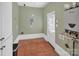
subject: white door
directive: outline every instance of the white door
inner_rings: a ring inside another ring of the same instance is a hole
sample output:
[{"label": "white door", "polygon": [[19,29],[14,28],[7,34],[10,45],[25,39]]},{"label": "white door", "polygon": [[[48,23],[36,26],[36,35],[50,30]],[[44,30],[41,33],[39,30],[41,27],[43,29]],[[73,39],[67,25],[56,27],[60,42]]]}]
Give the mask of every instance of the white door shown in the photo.
[{"label": "white door", "polygon": [[48,40],[51,44],[52,45],[54,46],[55,44],[55,11],[48,13],[47,16],[47,32]]}]

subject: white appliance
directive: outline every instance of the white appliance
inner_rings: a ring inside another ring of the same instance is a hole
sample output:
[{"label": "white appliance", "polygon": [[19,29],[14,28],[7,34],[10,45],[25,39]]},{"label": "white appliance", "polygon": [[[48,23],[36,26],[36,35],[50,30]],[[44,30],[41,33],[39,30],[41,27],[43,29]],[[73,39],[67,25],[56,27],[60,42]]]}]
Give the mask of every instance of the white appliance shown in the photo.
[{"label": "white appliance", "polygon": [[[67,29],[73,31],[79,32],[79,7],[76,8],[68,10],[65,11],[64,18],[64,25],[65,29]],[[74,28],[70,28],[69,24],[73,24],[71,25],[75,24]]]}]

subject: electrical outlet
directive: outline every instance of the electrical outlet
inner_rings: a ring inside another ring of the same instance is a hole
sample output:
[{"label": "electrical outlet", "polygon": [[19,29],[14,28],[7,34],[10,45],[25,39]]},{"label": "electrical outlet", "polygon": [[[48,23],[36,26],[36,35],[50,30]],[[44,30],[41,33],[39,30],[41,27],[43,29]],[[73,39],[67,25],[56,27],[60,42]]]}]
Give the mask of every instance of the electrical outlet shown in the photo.
[{"label": "electrical outlet", "polygon": [[64,40],[64,35],[61,35],[60,33],[59,38],[60,39]]}]

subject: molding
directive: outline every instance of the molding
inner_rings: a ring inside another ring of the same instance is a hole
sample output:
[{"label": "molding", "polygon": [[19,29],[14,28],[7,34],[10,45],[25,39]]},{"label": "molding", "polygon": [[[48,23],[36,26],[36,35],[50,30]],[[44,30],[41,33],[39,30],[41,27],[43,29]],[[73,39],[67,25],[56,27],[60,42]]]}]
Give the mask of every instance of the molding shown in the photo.
[{"label": "molding", "polygon": [[45,34],[43,34],[43,38],[47,41],[49,41],[47,35]]},{"label": "molding", "polygon": [[61,56],[70,56],[69,53],[68,53],[62,48],[58,45],[57,44],[53,45],[53,43],[51,43],[48,39],[47,35],[43,33],[38,33],[40,34],[34,34],[22,35],[18,35],[18,36],[14,42],[14,43],[18,43],[19,40],[25,40],[33,38],[41,38],[42,37],[47,41],[54,47],[56,52]]},{"label": "molding", "polygon": [[54,45],[53,42],[49,41],[47,35],[44,34],[44,39],[48,41],[55,49],[56,52],[61,56],[69,56],[71,55],[67,52],[65,50],[55,43]]},{"label": "molding", "polygon": [[56,52],[61,56],[70,56],[70,54],[64,50],[64,49],[59,46],[60,45],[55,44],[55,48],[54,46]]},{"label": "molding", "polygon": [[19,40],[25,40],[33,38],[39,38],[44,37],[44,34],[43,33],[39,33],[37,34],[30,34],[22,35],[18,35],[18,36],[14,42],[14,43],[18,43]]},{"label": "molding", "polygon": [[[55,43],[54,44],[52,39],[55,39],[53,38],[54,36],[51,37],[51,38],[45,34],[44,35],[44,39],[47,41],[54,47]],[[48,39],[49,39],[49,40],[48,41]],[[51,40],[52,40],[52,41],[51,42]]]}]

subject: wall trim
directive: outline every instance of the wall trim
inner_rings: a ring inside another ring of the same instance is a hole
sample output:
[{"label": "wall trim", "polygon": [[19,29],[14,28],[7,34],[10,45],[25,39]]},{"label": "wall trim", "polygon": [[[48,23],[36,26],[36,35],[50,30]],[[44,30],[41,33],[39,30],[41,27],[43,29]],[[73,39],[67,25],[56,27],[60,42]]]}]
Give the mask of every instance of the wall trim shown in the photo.
[{"label": "wall trim", "polygon": [[56,52],[61,56],[69,56],[71,55],[67,52],[57,44],[55,44],[55,48],[54,46]]},{"label": "wall trim", "polygon": [[14,43],[18,43],[19,40],[25,40],[33,38],[39,38],[44,37],[44,34],[43,33],[39,33],[37,34],[28,34],[24,35],[26,34],[22,35],[18,35],[18,36],[14,42]]},{"label": "wall trim", "polygon": [[46,34],[43,34],[43,38],[47,41],[48,41],[48,38]]},{"label": "wall trim", "polygon": [[47,35],[44,34],[44,39],[46,40],[54,47],[56,52],[61,56],[69,56],[71,55],[67,52],[57,44],[55,42],[55,45],[49,41]]},{"label": "wall trim", "polygon": [[[18,43],[19,40],[25,40],[29,39],[34,38],[41,38],[42,37],[52,45],[55,49],[56,52],[61,56],[69,56],[71,55],[64,50],[64,49],[59,46],[60,45],[55,44],[55,46],[53,46],[54,45],[50,42],[49,41],[47,35],[43,33],[37,33],[39,34],[34,34],[22,35],[18,35],[18,36],[14,42],[14,43]],[[26,39],[26,38],[27,38],[28,39]]]}]

